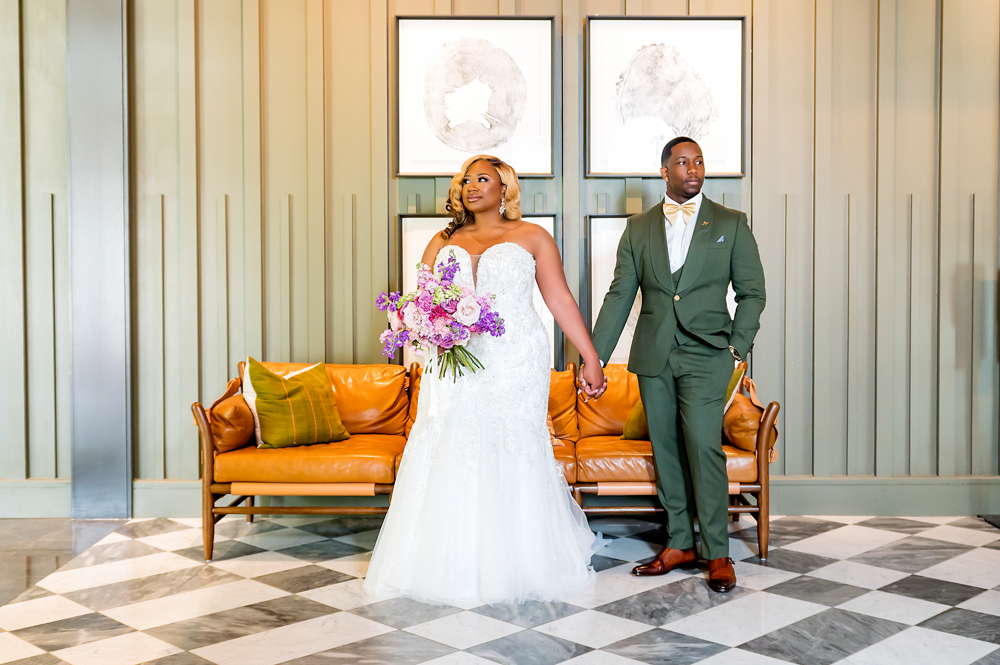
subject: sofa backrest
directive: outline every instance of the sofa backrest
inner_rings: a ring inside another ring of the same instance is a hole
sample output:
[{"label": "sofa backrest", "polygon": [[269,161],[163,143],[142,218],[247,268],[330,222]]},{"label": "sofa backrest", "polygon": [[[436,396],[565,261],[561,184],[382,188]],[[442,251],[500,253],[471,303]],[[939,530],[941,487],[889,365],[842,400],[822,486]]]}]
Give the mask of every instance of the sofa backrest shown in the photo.
[{"label": "sofa backrest", "polygon": [[[398,365],[383,364],[367,365],[350,365],[326,364],[325,368],[332,385],[341,419],[350,434],[371,434],[404,435],[409,403],[406,387],[406,369]],[[281,376],[308,367],[309,363],[284,363],[262,362],[263,367]]]},{"label": "sofa backrest", "polygon": [[563,371],[552,371],[548,404],[548,413],[552,417],[556,438],[577,442],[580,436],[576,406],[576,389],[575,366],[571,364]]},{"label": "sofa backrest", "polygon": [[629,372],[625,364],[610,364],[604,370],[609,384],[606,391],[599,399],[584,401],[584,394],[577,395],[576,405],[579,422],[580,437],[605,436],[621,436],[624,425],[632,409],[639,398],[639,391],[637,377]]}]

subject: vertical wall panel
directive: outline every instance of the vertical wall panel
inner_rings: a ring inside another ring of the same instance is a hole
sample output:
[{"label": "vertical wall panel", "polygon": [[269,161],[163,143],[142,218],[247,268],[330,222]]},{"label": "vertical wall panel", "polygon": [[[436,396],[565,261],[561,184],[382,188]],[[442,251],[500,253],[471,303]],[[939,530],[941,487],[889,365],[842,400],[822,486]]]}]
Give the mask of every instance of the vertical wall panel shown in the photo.
[{"label": "vertical wall panel", "polygon": [[[779,442],[779,470],[789,475],[811,474],[813,467],[813,297],[815,244],[813,219],[814,13],[813,4],[789,0],[769,0],[764,15],[757,15],[756,30],[767,29],[767,39],[759,50],[766,52],[766,80],[754,82],[754,172],[766,174],[754,180],[753,216],[756,239],[762,250],[768,294],[768,299],[754,351],[754,372],[763,393],[781,401],[784,426]],[[821,384],[816,389],[827,391]]]},{"label": "vertical wall panel", "polygon": [[242,0],[241,12],[242,24],[242,123],[243,136],[242,157],[242,178],[244,241],[242,249],[244,258],[243,271],[239,276],[246,290],[244,300],[246,308],[243,323],[246,329],[245,350],[247,354],[263,359],[265,346],[264,326],[263,273],[262,141],[261,52],[261,29],[259,0]]},{"label": "vertical wall panel", "polygon": [[250,312],[259,312],[260,302],[248,302],[248,293],[255,293],[254,284],[246,278],[249,261],[245,244],[254,237],[246,227],[243,187],[243,159],[244,126],[242,28],[241,5],[237,0],[199,0],[197,30],[199,66],[197,108],[199,135],[199,211],[202,233],[202,272],[200,299],[203,315],[201,331],[201,397],[210,401],[221,392],[227,380],[235,375],[237,362],[249,355],[248,340],[255,329],[259,335],[259,315],[255,322]]},{"label": "vertical wall panel", "polygon": [[0,459],[0,478],[23,479],[27,477],[27,444],[25,342],[24,317],[24,237],[22,155],[21,21],[19,0],[0,0],[0,311],[5,313],[0,322],[0,373],[6,379],[0,383],[0,421],[4,422],[6,439]]},{"label": "vertical wall panel", "polygon": [[930,475],[936,470],[936,358],[934,293],[936,284],[937,92],[937,0],[880,2],[879,36],[878,253],[878,306],[876,473],[881,476],[904,475]]},{"label": "vertical wall panel", "polygon": [[[943,3],[941,73],[941,199],[940,264],[941,268],[940,343],[940,448],[939,471],[942,475],[962,475],[970,473],[996,473],[996,276],[998,69],[997,35],[998,27],[998,4],[981,0],[947,0]],[[945,448],[947,441],[954,441],[954,447]]]},{"label": "vertical wall panel", "polygon": [[940,307],[940,423],[939,474],[944,475],[963,475],[979,471],[985,465],[995,472],[996,446],[995,334],[996,301],[994,294],[996,279],[997,96],[996,3],[971,0],[948,0],[943,3],[941,72],[940,265],[941,272]]},{"label": "vertical wall panel", "polygon": [[70,467],[68,332],[68,307],[67,124],[65,21],[65,3],[55,0],[23,3],[24,176],[26,309],[27,323],[27,393],[29,446],[29,475],[34,478],[69,477]]}]

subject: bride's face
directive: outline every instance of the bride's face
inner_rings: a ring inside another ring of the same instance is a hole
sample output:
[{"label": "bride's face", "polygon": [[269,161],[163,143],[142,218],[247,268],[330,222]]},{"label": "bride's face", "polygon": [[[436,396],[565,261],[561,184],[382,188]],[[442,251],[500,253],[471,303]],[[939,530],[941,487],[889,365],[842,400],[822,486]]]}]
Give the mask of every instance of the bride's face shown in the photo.
[{"label": "bride's face", "polygon": [[489,161],[481,160],[472,164],[468,170],[463,180],[462,191],[462,199],[464,207],[474,214],[484,211],[493,210],[498,210],[506,188],[502,183],[499,175],[494,166]]}]

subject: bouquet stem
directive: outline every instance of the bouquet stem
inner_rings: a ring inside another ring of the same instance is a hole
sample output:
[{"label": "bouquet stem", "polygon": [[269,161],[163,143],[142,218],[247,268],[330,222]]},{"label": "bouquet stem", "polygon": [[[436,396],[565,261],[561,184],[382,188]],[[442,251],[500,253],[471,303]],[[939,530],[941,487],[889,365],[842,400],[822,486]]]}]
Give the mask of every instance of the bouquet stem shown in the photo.
[{"label": "bouquet stem", "polygon": [[481,362],[475,356],[462,346],[455,346],[438,356],[439,365],[438,376],[440,380],[447,372],[451,372],[454,383],[459,376],[464,376],[466,370],[473,372],[484,368]]}]

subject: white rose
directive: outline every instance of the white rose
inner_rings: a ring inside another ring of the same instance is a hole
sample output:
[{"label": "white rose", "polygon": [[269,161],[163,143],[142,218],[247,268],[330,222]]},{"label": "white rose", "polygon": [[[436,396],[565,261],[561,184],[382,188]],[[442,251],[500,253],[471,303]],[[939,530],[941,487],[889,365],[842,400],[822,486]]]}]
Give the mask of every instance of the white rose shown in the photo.
[{"label": "white rose", "polygon": [[479,319],[481,311],[481,307],[474,295],[470,295],[463,298],[459,301],[455,312],[453,316],[456,320],[464,325],[474,325]]}]

